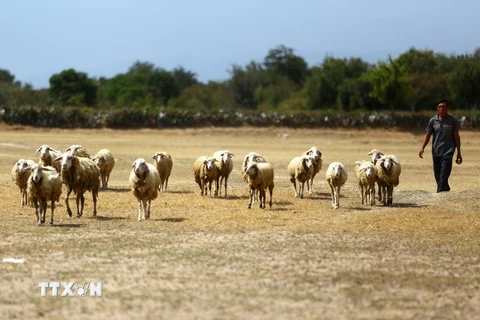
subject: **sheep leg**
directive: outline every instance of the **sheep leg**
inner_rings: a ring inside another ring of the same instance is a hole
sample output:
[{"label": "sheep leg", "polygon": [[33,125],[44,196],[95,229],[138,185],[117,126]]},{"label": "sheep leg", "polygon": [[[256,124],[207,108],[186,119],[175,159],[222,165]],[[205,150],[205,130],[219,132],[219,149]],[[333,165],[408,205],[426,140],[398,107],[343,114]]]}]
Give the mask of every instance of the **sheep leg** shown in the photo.
[{"label": "sheep leg", "polygon": [[378,198],[379,202],[382,202],[382,195],[383,191],[381,186],[380,185],[379,183],[378,186]]},{"label": "sheep leg", "polygon": [[387,190],[388,198],[388,202],[386,203],[390,206],[394,205],[393,204],[393,185],[391,184],[392,185],[388,185]]},{"label": "sheep leg", "polygon": [[150,214],[151,200],[146,200],[146,208],[147,206],[146,211],[145,218],[147,221],[150,217]]},{"label": "sheep leg", "polygon": [[40,225],[40,221],[38,209],[38,203],[36,199],[34,200],[33,200],[35,208],[36,221],[38,225]]},{"label": "sheep leg", "polygon": [[168,181],[169,177],[168,176],[165,180],[165,186],[163,191],[166,192],[167,190],[168,185]]},{"label": "sheep leg", "polygon": [[335,206],[335,192],[333,187],[331,183],[329,181],[329,185],[331,189],[332,205],[333,209]]},{"label": "sheep leg", "polygon": [[97,202],[98,194],[97,192],[92,190],[93,204],[94,204],[93,217],[96,217],[97,211]]},{"label": "sheep leg", "polygon": [[253,202],[253,199],[255,194],[255,190],[252,186],[250,189],[250,198],[248,206],[248,209],[252,209],[251,208]]},{"label": "sheep leg", "polygon": [[71,209],[69,205],[69,197],[72,191],[71,187],[70,189],[69,187],[67,193],[65,200],[67,212],[70,218],[71,216],[72,218],[72,213]]},{"label": "sheep leg", "polygon": [[20,191],[21,195],[21,207],[25,207],[24,206],[27,202],[27,192],[26,190],[22,188]]},{"label": "sheep leg", "polygon": [[50,224],[53,225],[53,217],[55,205],[55,201],[53,198],[51,201],[51,217]]},{"label": "sheep leg", "polygon": [[[83,211],[84,207],[85,198],[83,193],[79,192],[78,196],[77,197],[77,218],[79,218],[83,215]],[[80,200],[80,211],[78,211],[79,205],[78,207],[79,202]]]},{"label": "sheep leg", "polygon": [[335,209],[339,208],[339,204],[340,190],[340,186],[336,186],[335,189],[335,207],[334,207]]},{"label": "sheep leg", "polygon": [[142,200],[139,199],[138,202],[138,221],[140,222],[142,219]]},{"label": "sheep leg", "polygon": [[210,181],[212,180],[208,181],[207,185],[208,187],[209,195],[211,198],[212,194],[212,181]]},{"label": "sheep leg", "polygon": [[226,175],[224,182],[225,194],[225,198],[227,198],[227,182],[228,178]]},{"label": "sheep leg", "polygon": [[111,174],[107,174],[106,177],[105,184],[105,188],[108,188],[109,176]]},{"label": "sheep leg", "polygon": [[296,179],[293,179],[292,183],[293,183],[295,194],[295,198],[299,197],[298,196],[297,190]]},{"label": "sheep leg", "polygon": [[302,200],[304,196],[304,192],[305,182],[300,182],[299,180],[299,189],[300,197]]},{"label": "sheep leg", "polygon": [[261,187],[260,188],[260,202],[259,200],[260,204],[259,207],[264,209],[265,207],[265,196],[266,198],[265,188]]},{"label": "sheep leg", "polygon": [[269,192],[270,196],[269,205],[270,209],[272,206],[272,200],[273,188],[271,187],[269,187]]},{"label": "sheep leg", "polygon": [[371,206],[375,205],[375,185],[374,183],[371,187],[370,194],[370,202]]},{"label": "sheep leg", "polygon": [[47,202],[42,200],[40,203],[40,219],[41,224],[44,224],[45,222],[45,216],[46,212]]}]

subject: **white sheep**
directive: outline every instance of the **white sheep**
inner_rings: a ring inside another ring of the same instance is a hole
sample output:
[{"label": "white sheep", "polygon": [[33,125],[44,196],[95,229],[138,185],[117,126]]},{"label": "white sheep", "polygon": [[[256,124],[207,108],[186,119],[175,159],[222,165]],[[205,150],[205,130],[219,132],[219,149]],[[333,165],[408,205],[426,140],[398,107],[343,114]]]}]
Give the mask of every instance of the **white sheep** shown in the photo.
[{"label": "white sheep", "polygon": [[167,190],[169,177],[170,177],[173,165],[173,162],[171,157],[168,153],[164,152],[157,152],[151,157],[156,160],[155,161],[155,165],[159,173],[160,177],[160,184],[159,191],[161,191],[166,192]]},{"label": "white sheep", "polygon": [[61,156],[56,158],[55,161],[61,161],[61,173],[63,182],[67,187],[67,194],[65,200],[67,212],[70,217],[73,215],[69,205],[69,197],[72,191],[76,194],[76,201],[77,217],[81,217],[83,213],[84,203],[85,199],[83,194],[87,191],[91,191],[93,199],[93,216],[96,217],[97,199],[100,186],[100,170],[96,163],[89,158],[74,156],[68,153],[65,153]]},{"label": "white sheep", "polygon": [[55,202],[59,201],[62,191],[62,179],[56,169],[50,166],[42,166],[38,164],[34,164],[21,170],[31,172],[28,182],[28,194],[30,201],[34,204],[37,224],[40,225],[45,223],[45,216],[48,202],[50,201],[51,205],[51,217],[50,224],[53,224],[53,218],[55,206]]},{"label": "white sheep", "polygon": [[51,166],[53,167],[60,173],[61,170],[59,161],[58,163],[53,160],[63,154],[62,153],[62,152],[54,149],[47,145],[41,145],[36,151],[36,153],[40,152],[39,164],[43,166]]},{"label": "white sheep", "polygon": [[218,184],[218,178],[217,180],[218,173],[218,169],[215,165],[216,159],[212,157],[205,156],[201,156],[194,161],[193,169],[195,182],[199,185],[201,191],[201,195],[207,195],[207,187],[211,197],[212,193],[211,194],[212,183],[215,182],[216,183],[214,193],[215,196],[217,196]]},{"label": "white sheep", "polygon": [[90,156],[87,151],[86,148],[81,145],[75,144],[70,146],[65,150],[65,152],[69,152],[71,155],[79,157],[90,158]]},{"label": "white sheep", "polygon": [[[383,152],[377,149],[372,149],[368,154],[368,156],[370,156],[371,161],[375,166],[376,164],[378,159],[380,159],[384,154]],[[377,181],[378,189],[378,199],[380,203],[382,200],[382,190],[379,183]]]},{"label": "white sheep", "polygon": [[100,171],[101,183],[102,189],[106,189],[108,186],[109,178],[112,171],[115,165],[115,160],[111,152],[107,149],[100,149],[95,155],[92,159],[97,165],[99,167]]},{"label": "white sheep", "polygon": [[339,208],[340,189],[345,183],[348,177],[347,171],[342,163],[338,162],[332,162],[328,167],[326,173],[326,179],[331,189],[332,203],[332,207],[335,209]]},{"label": "white sheep", "polygon": [[266,208],[266,189],[268,188],[270,196],[269,205],[271,208],[272,204],[272,199],[274,184],[274,171],[273,166],[269,163],[264,163],[250,162],[248,165],[245,173],[247,177],[247,181],[249,189],[250,198],[248,206],[249,210],[252,205],[255,192],[258,190],[259,194],[259,208]]},{"label": "white sheep", "polygon": [[355,172],[356,177],[362,200],[362,204],[369,203],[373,206],[375,203],[375,186],[377,179],[377,171],[375,165],[369,161],[356,161]]},{"label": "white sheep", "polygon": [[157,199],[160,182],[160,177],[158,171],[154,165],[146,162],[144,158],[138,158],[132,165],[132,169],[129,176],[129,182],[132,192],[138,201],[138,222],[143,219],[147,220],[150,218],[151,200]]},{"label": "white sheep", "polygon": [[18,186],[20,191],[21,199],[20,203],[23,208],[27,203],[27,185],[28,179],[30,175],[30,171],[26,171],[22,169],[24,169],[32,166],[36,164],[34,160],[26,159],[19,159],[15,164],[12,169],[11,174],[11,178],[14,183]]},{"label": "white sheep", "polygon": [[[288,165],[287,169],[290,179],[293,184],[295,192],[295,197],[303,198],[304,192],[305,183],[307,183],[307,188],[309,192],[311,189],[310,182],[314,172],[314,162],[315,164],[314,156],[302,156],[293,158]],[[297,181],[298,183],[298,193],[297,190]]]},{"label": "white sheep", "polygon": [[304,152],[304,155],[313,156],[315,161],[314,166],[314,168],[312,176],[310,179],[310,183],[309,194],[311,195],[313,192],[313,182],[316,175],[322,168],[323,162],[322,157],[322,153],[317,147],[313,146],[308,150]]},{"label": "white sheep", "polygon": [[235,155],[228,150],[222,150],[213,153],[213,158],[217,160],[215,163],[218,169],[217,180],[216,184],[219,186],[218,192],[218,196],[221,196],[221,187],[224,179],[225,199],[227,196],[227,181],[229,176],[233,169],[233,162],[231,158]]},{"label": "white sheep", "polygon": [[392,155],[385,155],[377,160],[376,167],[378,176],[377,180],[382,193],[383,204],[386,206],[393,206],[393,188],[399,185],[399,177],[401,173],[401,165],[399,161],[396,156]]}]

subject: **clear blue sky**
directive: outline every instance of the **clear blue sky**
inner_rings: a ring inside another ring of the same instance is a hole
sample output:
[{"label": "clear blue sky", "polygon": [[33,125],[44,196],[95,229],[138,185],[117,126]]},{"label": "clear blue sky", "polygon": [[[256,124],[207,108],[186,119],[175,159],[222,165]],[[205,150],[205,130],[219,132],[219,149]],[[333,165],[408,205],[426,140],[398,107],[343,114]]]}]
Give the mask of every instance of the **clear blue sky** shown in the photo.
[{"label": "clear blue sky", "polygon": [[228,79],[231,64],[246,65],[252,60],[262,61],[270,49],[282,44],[294,49],[296,54],[304,58],[310,66],[320,64],[326,55],[338,58],[360,57],[372,63],[399,55],[412,47],[450,54],[472,53],[480,44],[480,0],[406,0],[402,1],[378,0],[294,0],[207,0],[201,1],[189,0],[138,0],[134,1],[120,0],[21,0],[15,1],[1,0],[0,39],[0,68],[9,70],[20,81],[30,83],[36,88],[48,87],[50,76],[69,68],[85,72],[91,77],[109,77],[126,72],[135,61],[150,62],[167,70],[180,66],[197,74],[198,79],[203,82]]}]

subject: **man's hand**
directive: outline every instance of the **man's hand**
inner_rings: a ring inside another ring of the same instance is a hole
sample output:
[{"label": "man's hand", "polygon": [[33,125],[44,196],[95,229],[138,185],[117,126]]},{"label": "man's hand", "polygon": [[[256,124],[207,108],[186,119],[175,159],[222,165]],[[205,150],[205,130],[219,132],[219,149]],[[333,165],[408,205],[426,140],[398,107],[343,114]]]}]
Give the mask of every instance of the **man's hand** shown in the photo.
[{"label": "man's hand", "polygon": [[418,156],[423,159],[424,149],[423,147],[422,149],[420,149]]},{"label": "man's hand", "polygon": [[463,158],[462,158],[461,154],[457,154],[456,160],[455,162],[459,165],[463,162]]}]

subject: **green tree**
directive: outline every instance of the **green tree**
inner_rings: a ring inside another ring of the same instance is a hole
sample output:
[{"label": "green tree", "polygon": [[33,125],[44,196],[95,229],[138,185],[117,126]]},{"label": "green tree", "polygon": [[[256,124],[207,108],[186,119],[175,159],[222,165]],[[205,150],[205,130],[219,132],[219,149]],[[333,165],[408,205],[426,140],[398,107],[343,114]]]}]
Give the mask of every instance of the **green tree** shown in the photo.
[{"label": "green tree", "polygon": [[88,78],[87,74],[82,72],[78,72],[73,69],[67,69],[58,74],[52,75],[49,80],[50,84],[49,91],[50,98],[52,103],[67,106],[95,106],[96,104],[97,85],[94,79]]},{"label": "green tree", "polygon": [[15,77],[13,74],[11,74],[9,70],[0,68],[0,83],[12,84],[14,83]]},{"label": "green tree", "polygon": [[255,90],[260,86],[268,84],[267,75],[261,64],[254,61],[252,61],[244,68],[237,65],[233,65],[230,71],[231,77],[227,84],[231,91],[235,102],[238,106],[251,109],[255,109],[257,105],[255,101]]},{"label": "green tree", "polygon": [[378,101],[384,105],[389,106],[393,110],[396,108],[404,108],[410,104],[408,97],[411,96],[410,90],[411,90],[408,80],[407,72],[405,70],[398,62],[389,57],[389,62],[379,62],[378,66],[376,66],[370,69],[365,76],[365,78],[370,84],[372,88],[371,97],[378,99]]},{"label": "green tree", "polygon": [[465,55],[457,57],[454,70],[448,75],[448,85],[452,94],[453,101],[457,101],[458,105],[466,109],[474,109],[480,105],[480,56],[475,56]]},{"label": "green tree", "polygon": [[275,48],[270,50],[264,60],[263,64],[265,68],[271,76],[271,80],[274,84],[278,77],[286,77],[298,86],[302,85],[308,74],[308,66],[305,60],[301,57],[294,54],[294,49],[281,45]]}]

